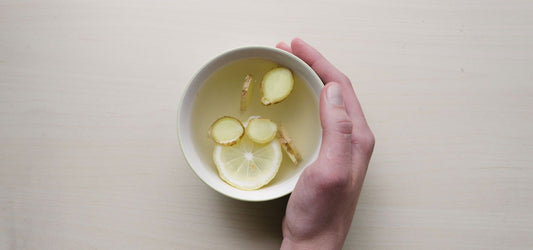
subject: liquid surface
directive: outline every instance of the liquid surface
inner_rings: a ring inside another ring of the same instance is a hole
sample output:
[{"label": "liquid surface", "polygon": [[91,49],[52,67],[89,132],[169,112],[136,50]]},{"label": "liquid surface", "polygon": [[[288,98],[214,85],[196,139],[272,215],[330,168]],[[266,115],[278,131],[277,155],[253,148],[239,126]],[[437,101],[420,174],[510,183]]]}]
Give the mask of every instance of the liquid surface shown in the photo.
[{"label": "liquid surface", "polygon": [[[215,143],[208,135],[208,131],[213,122],[222,116],[232,116],[244,122],[251,116],[259,116],[270,119],[275,122],[284,126],[302,155],[303,159],[296,167],[284,152],[282,162],[279,172],[268,186],[291,176],[299,169],[307,165],[319,142],[320,136],[320,126],[318,104],[311,89],[306,84],[299,75],[294,74],[294,88],[288,98],[280,103],[266,106],[260,103],[261,95],[260,85],[264,74],[274,68],[282,66],[267,60],[255,58],[250,58],[237,61],[223,66],[210,76],[198,92],[193,105],[193,112],[191,122],[195,146],[205,164],[211,166],[213,171],[217,171],[212,158]],[[253,75],[252,97],[246,112],[240,112],[240,98],[242,85],[247,74]]]}]

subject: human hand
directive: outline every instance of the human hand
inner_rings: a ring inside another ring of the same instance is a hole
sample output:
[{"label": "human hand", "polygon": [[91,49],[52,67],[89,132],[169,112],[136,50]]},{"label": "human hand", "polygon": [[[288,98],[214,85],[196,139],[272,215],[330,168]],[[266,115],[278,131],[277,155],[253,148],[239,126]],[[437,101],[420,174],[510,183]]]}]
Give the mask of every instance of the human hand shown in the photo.
[{"label": "human hand", "polygon": [[281,249],[341,249],[350,227],[367,169],[373,150],[375,139],[366,121],[362,110],[349,79],[316,50],[301,39],[297,38],[292,41],[291,46],[281,42],[276,47],[287,51],[295,55],[311,66],[325,84],[320,96],[320,115],[323,131],[320,152],[317,160],[305,169],[289,199],[282,225],[283,239]]}]

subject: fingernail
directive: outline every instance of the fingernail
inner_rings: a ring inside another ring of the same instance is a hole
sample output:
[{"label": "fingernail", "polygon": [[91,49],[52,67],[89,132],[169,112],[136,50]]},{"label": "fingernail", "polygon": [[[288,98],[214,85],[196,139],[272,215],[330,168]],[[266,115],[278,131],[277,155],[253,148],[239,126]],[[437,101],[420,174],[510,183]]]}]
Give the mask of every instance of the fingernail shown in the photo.
[{"label": "fingernail", "polygon": [[327,90],[327,98],[328,102],[333,104],[336,105],[341,106],[344,104],[343,101],[342,92],[340,87],[338,83],[330,83]]}]

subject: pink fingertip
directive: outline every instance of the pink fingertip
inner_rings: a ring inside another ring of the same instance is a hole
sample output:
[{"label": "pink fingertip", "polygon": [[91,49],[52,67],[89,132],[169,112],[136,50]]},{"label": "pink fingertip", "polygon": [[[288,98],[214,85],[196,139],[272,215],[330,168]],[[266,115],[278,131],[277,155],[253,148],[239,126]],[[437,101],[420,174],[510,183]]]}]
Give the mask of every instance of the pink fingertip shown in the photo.
[{"label": "pink fingertip", "polygon": [[286,51],[290,53],[292,53],[292,51],[291,47],[284,42],[280,42],[275,46],[278,48]]}]

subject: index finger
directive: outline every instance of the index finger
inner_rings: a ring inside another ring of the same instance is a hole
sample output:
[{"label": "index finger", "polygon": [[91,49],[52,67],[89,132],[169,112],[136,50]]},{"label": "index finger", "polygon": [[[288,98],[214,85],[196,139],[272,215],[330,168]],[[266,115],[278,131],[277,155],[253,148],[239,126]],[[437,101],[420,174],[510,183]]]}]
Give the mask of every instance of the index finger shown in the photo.
[{"label": "index finger", "polygon": [[356,135],[369,129],[360,104],[350,81],[347,76],[340,71],[327,60],[322,54],[299,38],[294,38],[291,44],[292,53],[303,60],[305,62],[317,73],[324,83],[335,82],[340,83],[343,89],[344,102],[349,116],[354,124],[354,134]]},{"label": "index finger", "polygon": [[301,59],[305,62],[317,73],[324,83],[333,82],[338,82],[342,84],[346,84],[351,86],[349,79],[340,71],[335,67],[319,52],[311,46],[299,38],[294,38],[291,43],[292,53]]}]

